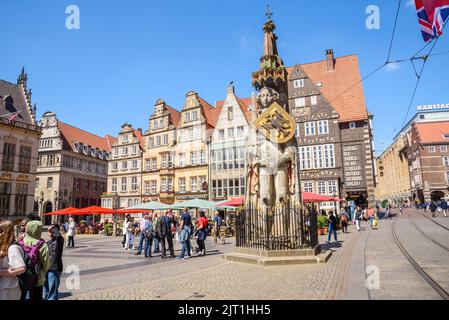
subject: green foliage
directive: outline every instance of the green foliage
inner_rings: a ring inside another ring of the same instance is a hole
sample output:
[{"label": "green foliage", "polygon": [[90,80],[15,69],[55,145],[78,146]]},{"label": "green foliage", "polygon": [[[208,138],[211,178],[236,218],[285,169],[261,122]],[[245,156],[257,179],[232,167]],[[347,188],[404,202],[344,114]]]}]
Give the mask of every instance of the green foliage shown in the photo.
[{"label": "green foliage", "polygon": [[318,229],[323,229],[323,228],[327,227],[328,224],[328,220],[327,216],[320,215],[319,217],[318,215],[317,221],[317,225]]},{"label": "green foliage", "polygon": [[108,235],[112,235],[113,229],[113,225],[111,224],[105,224],[104,227],[104,234],[110,236]]}]

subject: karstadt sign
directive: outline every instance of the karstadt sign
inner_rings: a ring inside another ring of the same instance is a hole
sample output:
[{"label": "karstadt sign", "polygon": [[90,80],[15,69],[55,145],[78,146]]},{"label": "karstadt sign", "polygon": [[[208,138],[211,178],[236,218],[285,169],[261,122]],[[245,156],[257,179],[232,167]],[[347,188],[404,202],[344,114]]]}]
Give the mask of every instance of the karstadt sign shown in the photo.
[{"label": "karstadt sign", "polygon": [[445,109],[449,109],[449,103],[445,104],[439,104],[425,105],[421,105],[417,106],[417,110],[419,111],[434,110]]}]

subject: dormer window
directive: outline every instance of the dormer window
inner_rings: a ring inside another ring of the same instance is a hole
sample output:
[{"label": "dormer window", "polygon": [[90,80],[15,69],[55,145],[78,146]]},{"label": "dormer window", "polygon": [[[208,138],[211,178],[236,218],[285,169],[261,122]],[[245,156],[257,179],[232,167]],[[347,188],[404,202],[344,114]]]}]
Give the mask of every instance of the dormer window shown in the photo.
[{"label": "dormer window", "polygon": [[87,155],[88,151],[88,146],[83,146],[83,153]]},{"label": "dormer window", "polygon": [[356,123],[355,122],[351,122],[349,125],[350,130],[351,129],[355,129],[356,127]]},{"label": "dormer window", "polygon": [[294,88],[297,88],[304,87],[304,79],[297,79],[299,80],[294,80]]},{"label": "dormer window", "polygon": [[449,133],[444,133],[443,136],[444,139],[449,139]]},{"label": "dormer window", "polygon": [[231,121],[233,120],[233,107],[228,107],[228,120]]}]

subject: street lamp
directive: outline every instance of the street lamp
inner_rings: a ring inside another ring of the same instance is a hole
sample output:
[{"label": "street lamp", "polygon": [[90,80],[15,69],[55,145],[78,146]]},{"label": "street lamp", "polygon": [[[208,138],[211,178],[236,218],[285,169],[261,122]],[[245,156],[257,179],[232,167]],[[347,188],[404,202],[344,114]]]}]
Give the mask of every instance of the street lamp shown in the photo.
[{"label": "street lamp", "polygon": [[44,201],[44,193],[42,190],[40,193],[39,203],[40,207],[40,213],[42,222],[43,224],[44,215],[43,217],[44,211],[43,205]]}]

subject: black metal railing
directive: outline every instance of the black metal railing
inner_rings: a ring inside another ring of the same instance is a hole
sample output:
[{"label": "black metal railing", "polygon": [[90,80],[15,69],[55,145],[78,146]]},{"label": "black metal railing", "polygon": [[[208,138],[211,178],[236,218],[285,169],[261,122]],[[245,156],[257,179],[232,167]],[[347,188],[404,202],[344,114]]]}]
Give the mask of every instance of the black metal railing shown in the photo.
[{"label": "black metal railing", "polygon": [[272,212],[254,208],[249,204],[236,218],[236,243],[237,247],[271,251],[278,250],[292,250],[304,248],[310,248],[316,246],[318,242],[316,214],[312,214],[303,208],[296,208],[290,205],[279,206]]}]

